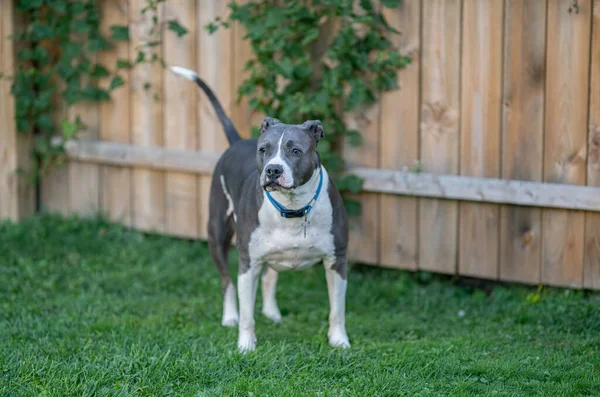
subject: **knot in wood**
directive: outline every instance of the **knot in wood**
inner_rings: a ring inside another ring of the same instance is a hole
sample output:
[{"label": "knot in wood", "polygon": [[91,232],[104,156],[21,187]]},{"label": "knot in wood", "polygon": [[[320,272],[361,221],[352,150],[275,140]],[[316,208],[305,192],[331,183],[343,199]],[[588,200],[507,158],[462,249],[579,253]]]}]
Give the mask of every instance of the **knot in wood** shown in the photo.
[{"label": "knot in wood", "polygon": [[449,108],[447,104],[435,101],[437,102],[432,102],[423,104],[422,113],[422,118],[421,127],[424,133],[438,139],[443,135],[451,133],[456,125],[457,119],[457,115],[455,111]]}]

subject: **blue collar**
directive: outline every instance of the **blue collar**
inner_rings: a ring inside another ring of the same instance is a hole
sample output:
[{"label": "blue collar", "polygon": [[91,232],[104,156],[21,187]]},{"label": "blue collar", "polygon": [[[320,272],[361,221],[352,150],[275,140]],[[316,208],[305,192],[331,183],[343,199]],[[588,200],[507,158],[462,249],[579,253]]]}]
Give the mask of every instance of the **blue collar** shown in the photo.
[{"label": "blue collar", "polygon": [[315,194],[311,201],[305,206],[299,209],[288,209],[275,200],[268,191],[265,190],[266,195],[269,200],[274,207],[278,210],[283,218],[300,218],[308,215],[311,210],[316,202],[321,190],[323,179],[322,170],[320,167],[320,178],[318,186]]}]

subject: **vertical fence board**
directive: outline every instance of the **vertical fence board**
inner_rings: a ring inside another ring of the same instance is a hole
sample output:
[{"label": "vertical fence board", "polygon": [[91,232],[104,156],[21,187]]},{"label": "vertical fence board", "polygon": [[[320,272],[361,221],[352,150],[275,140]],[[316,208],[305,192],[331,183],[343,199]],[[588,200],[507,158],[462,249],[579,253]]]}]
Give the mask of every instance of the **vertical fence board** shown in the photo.
[{"label": "vertical fence board", "polygon": [[[109,166],[104,166],[102,170],[102,183],[101,190],[103,211],[112,220],[121,222],[131,226],[131,169],[123,167]],[[125,71],[118,71],[127,84],[120,87],[111,93],[111,100],[101,104],[101,112],[100,135],[103,140],[124,143],[130,143],[130,109],[129,105],[130,97],[129,74]],[[126,0],[105,0],[102,6],[103,17],[102,22],[102,31],[110,38],[110,25],[129,25],[128,5]],[[113,70],[118,59],[129,60],[129,42],[114,42],[114,48],[100,55],[100,61]]]},{"label": "vertical fence board", "polygon": [[[534,1],[508,0],[506,4],[505,17],[504,66],[502,153],[502,177],[506,179],[536,181],[542,181],[543,141],[544,120],[545,44],[546,34],[545,29],[546,5],[545,1]],[[541,209],[513,206],[501,206],[500,278],[513,281],[517,280],[533,283],[540,282],[541,254]]]},{"label": "vertical fence board", "polygon": [[[460,65],[460,42],[461,0],[435,0],[423,2],[422,31],[421,117],[420,130],[421,143],[420,156],[425,172],[444,174],[457,174],[459,169],[459,147]],[[456,267],[458,237],[457,233],[458,211],[458,203],[455,201],[421,198],[419,210],[419,268],[444,273],[455,273]]]},{"label": "vertical fence board", "polygon": [[[94,164],[71,161],[68,166],[69,178],[69,191],[70,211],[82,215],[96,215],[100,210],[100,175],[101,167],[96,164]],[[99,137],[100,121],[100,106],[95,102],[88,101],[77,103],[68,109],[67,114],[69,120],[75,121],[78,116],[86,126],[85,130],[78,132],[77,139],[83,140],[97,140]]]},{"label": "vertical fence board", "polygon": [[[502,0],[479,1],[465,0],[463,7],[463,18],[461,122],[461,175],[488,177],[498,177],[500,160],[500,115],[502,52],[503,6]],[[494,204],[478,204],[463,202],[460,206],[460,225],[459,272],[464,275],[488,278],[496,278],[498,273],[499,206]]]},{"label": "vertical fence board", "polygon": [[[238,22],[234,22],[232,28],[232,64],[231,104],[232,120],[240,133],[245,138],[251,138],[251,126],[259,126],[265,115],[253,114],[249,107],[249,99],[243,98],[237,104],[238,89],[243,82],[249,75],[249,71],[244,70],[246,62],[252,58],[252,51],[249,40],[243,39],[247,32],[244,26],[240,25]],[[243,4],[247,1],[243,0],[238,3]]]},{"label": "vertical fence board", "polygon": [[[0,126],[0,220],[13,217],[12,210],[12,202],[15,189],[10,179],[11,156],[10,149],[14,146],[13,139],[14,133],[5,125]],[[8,39],[4,30],[6,24],[7,31],[10,25],[4,23],[4,19],[8,18],[12,16],[12,4],[7,0],[0,0],[0,73],[6,75],[13,72],[14,67],[9,65],[13,63],[13,59],[7,53],[10,47],[6,43]],[[4,78],[0,78],[0,119],[5,120],[13,116],[8,101],[10,98],[7,94],[7,80]]]},{"label": "vertical fence board", "polygon": [[[164,71],[164,131],[165,147],[175,149],[188,150],[192,151],[197,149],[197,133],[196,98],[198,87],[190,82],[182,79],[168,70]],[[199,229],[198,224],[198,176],[173,172],[167,172],[165,181],[166,193],[166,231],[171,234],[188,237],[197,237]],[[167,19],[175,18],[189,30],[188,34],[180,38],[171,32],[165,33],[163,42],[164,56],[169,65],[179,66],[195,70],[196,58],[196,3],[184,0],[176,0],[165,3],[165,15]]]},{"label": "vertical fence board", "polygon": [[[399,72],[398,81],[399,89],[384,93],[381,98],[380,167],[388,169],[399,169],[408,164],[412,164],[418,159],[419,145],[419,84],[420,62],[420,0],[404,0],[397,9],[384,8],[383,13],[391,26],[401,31],[402,35],[394,34],[389,38],[401,54],[411,56],[412,63]],[[382,266],[410,269],[417,269],[418,236],[418,202],[416,198],[387,195],[380,195],[380,247],[379,262]]]},{"label": "vertical fence board", "polygon": [[[360,216],[349,218],[349,240],[348,255],[350,260],[373,264],[380,263],[379,253],[379,217],[380,211],[378,194],[364,192],[354,197],[361,204],[361,211]],[[343,154],[348,165],[358,165],[370,167],[379,167],[379,150],[381,118],[381,107],[379,102],[366,109],[360,109],[344,117],[348,128],[358,130],[362,138],[362,144],[358,147],[352,147],[344,141]],[[377,3],[377,7],[382,7]]]},{"label": "vertical fence board", "polygon": [[[162,146],[164,141],[163,135],[162,78],[162,68],[157,64],[142,63],[136,66],[133,70],[130,77],[132,143],[141,146]],[[133,225],[142,230],[161,232],[165,230],[165,182],[165,172],[136,167],[132,169],[132,197]],[[130,36],[130,61],[134,62],[137,56],[136,48],[154,38],[149,36],[152,26],[151,15],[142,16],[141,11],[147,4],[147,0],[131,0],[130,9],[130,19],[131,23]],[[149,88],[145,88],[146,84],[150,84]]]},{"label": "vertical fence board", "polygon": [[[361,203],[361,212],[359,216],[350,218],[349,233],[350,240],[348,251],[348,255],[351,260],[372,264],[379,264],[379,231],[378,227],[379,211],[379,195],[372,193],[362,193],[354,198]],[[354,148],[344,147],[344,156],[348,164],[372,167],[378,167],[378,149],[380,118],[379,120],[380,107],[377,103],[359,117],[353,115],[346,118],[348,126],[360,131],[363,137],[363,142],[360,148]]]},{"label": "vertical fence board", "polygon": [[6,78],[15,73],[15,46],[9,36],[13,33],[14,26],[19,26],[19,21],[15,20],[13,9],[13,2],[9,0],[0,0],[0,73],[5,74],[0,80],[0,125],[0,220],[7,218],[17,220],[25,216],[33,214],[35,205],[34,189],[25,177],[20,176],[16,171],[20,168],[27,172],[31,164],[29,149],[30,145],[30,137],[17,133],[15,118],[15,100],[11,93],[11,81]]},{"label": "vertical fence board", "polygon": [[[198,67],[201,78],[212,88],[222,105],[227,115],[232,116],[232,103],[234,99],[231,95],[232,91],[232,33],[230,29],[220,29],[217,33],[210,35],[203,27],[217,17],[226,15],[228,8],[226,3],[219,0],[198,0]],[[199,144],[201,151],[223,152],[229,145],[222,127],[208,98],[202,94],[198,101],[198,121],[200,129]],[[200,176],[199,181],[200,237],[207,238],[206,230],[209,214],[209,195],[212,178],[208,176]]]},{"label": "vertical fence board", "polygon": [[[548,6],[547,59],[544,160],[544,181],[549,182],[583,185],[586,181],[587,115],[591,10],[591,2],[587,0],[578,1],[578,9],[573,9],[571,2],[549,0]],[[584,213],[575,211],[543,209],[542,279],[544,283],[559,285],[581,286],[583,281],[584,223]]]},{"label": "vertical fence board", "polygon": [[[40,207],[42,211],[67,215],[71,212],[70,207],[70,163],[65,164],[55,164],[49,167],[44,173],[40,182]],[[65,86],[60,80],[57,84],[57,91],[54,95],[53,119],[55,128],[60,128],[61,120],[67,118],[67,107],[60,95]]]},{"label": "vertical fence board", "polygon": [[[47,169],[42,176],[40,183],[40,210],[65,215],[70,214],[70,163],[65,164],[54,164]],[[68,117],[66,104],[62,98],[61,93],[66,87],[63,81],[56,79],[55,83],[57,87],[56,91],[53,95],[53,103],[52,116],[55,128],[60,128],[61,121]],[[54,135],[60,135],[57,130]]]},{"label": "vertical fence board", "polygon": [[[589,108],[588,165],[587,185],[600,187],[600,0],[594,0],[593,7],[593,24],[591,62],[591,72]],[[586,219],[585,244],[584,267],[584,286],[588,288],[600,289],[600,213],[586,213]]]}]

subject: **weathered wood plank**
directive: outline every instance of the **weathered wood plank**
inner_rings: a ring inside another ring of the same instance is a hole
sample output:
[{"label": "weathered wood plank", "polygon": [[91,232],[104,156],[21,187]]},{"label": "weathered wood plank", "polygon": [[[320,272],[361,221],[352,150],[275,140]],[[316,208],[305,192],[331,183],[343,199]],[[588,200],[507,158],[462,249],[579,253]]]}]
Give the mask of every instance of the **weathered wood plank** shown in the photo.
[{"label": "weathered wood plank", "polygon": [[[212,88],[222,105],[227,115],[231,117],[234,98],[232,94],[233,89],[232,70],[233,49],[232,42],[233,37],[231,29],[221,29],[211,36],[203,29],[198,29],[198,39],[199,45],[197,62],[199,75]],[[199,150],[221,152],[226,150],[229,145],[222,127],[208,98],[203,94],[198,96]],[[207,238],[207,226],[209,218],[209,197],[212,180],[211,176],[200,176],[199,181],[199,234],[201,238]],[[227,3],[219,0],[198,0],[198,26],[203,27],[217,17],[226,15],[228,11]]]},{"label": "weathered wood plank", "polygon": [[[589,109],[589,124],[590,128],[588,138],[588,152],[587,185],[600,187],[600,0],[594,0],[593,7],[593,30],[592,37],[591,70]],[[584,287],[589,288],[600,289],[600,214],[587,213],[586,218],[585,245],[584,264]]]},{"label": "weathered wood plank", "polygon": [[600,188],[568,185],[560,184],[497,179],[407,172],[388,170],[360,168],[352,168],[351,172],[365,178],[364,191],[374,192],[409,195],[470,201],[484,203],[496,203],[580,210],[600,211]]},{"label": "weathered wood plank", "polygon": [[[131,73],[130,82],[131,103],[132,143],[141,147],[162,146],[164,141],[163,132],[163,109],[161,101],[162,87],[162,70],[160,65],[144,63],[136,66]],[[137,229],[160,232],[165,231],[165,172],[135,166],[132,170],[132,198],[133,224]],[[133,49],[154,38],[149,35],[152,27],[151,15],[142,16],[141,11],[147,4],[147,0],[130,0],[131,40],[130,44]],[[130,51],[130,61],[134,62],[137,55],[137,51]],[[150,88],[144,88],[149,82]]]},{"label": "weathered wood plank", "polygon": [[[164,76],[164,129],[165,147],[183,150],[196,150],[198,146],[197,131],[196,98],[198,86],[182,79],[167,69]],[[198,217],[198,185],[197,176],[171,172],[166,174],[166,231],[171,234],[189,237],[197,237],[199,232]],[[165,18],[170,19],[177,18],[189,31],[187,35],[180,37],[168,33],[163,36],[163,56],[170,66],[179,66],[195,70],[196,66],[197,33],[196,18],[196,2],[184,0],[173,0],[165,3]]]},{"label": "weathered wood plank", "polygon": [[[98,214],[101,210],[101,174],[102,168],[95,164],[72,161],[68,165],[68,174],[70,211],[85,216],[93,216]],[[86,126],[84,130],[78,133],[77,139],[84,140],[96,140],[99,138],[100,122],[100,105],[95,102],[88,101],[78,103],[70,107],[67,111],[67,116],[70,121],[75,121],[78,116]]]},{"label": "weathered wood plank", "polygon": [[[238,22],[234,22],[232,28],[232,63],[231,106],[231,117],[234,124],[240,133],[244,138],[250,138],[251,134],[252,126],[259,126],[264,116],[250,110],[249,105],[249,101],[247,97],[242,98],[239,104],[237,103],[238,89],[245,79],[249,76],[250,72],[244,70],[246,62],[252,58],[252,51],[250,41],[243,39],[247,32],[244,26],[240,25]],[[240,0],[238,4],[244,4],[248,0]]]},{"label": "weathered wood plank", "polygon": [[[347,171],[364,178],[364,191],[368,193],[380,193],[455,200],[461,200],[485,203],[494,203],[600,212],[600,187],[593,187],[537,182],[432,174],[359,167],[354,167]],[[69,141],[65,145],[68,156],[72,159],[78,161],[119,166],[129,166],[181,173],[200,174],[210,174],[221,154],[216,152],[191,151],[153,147],[143,147],[112,142],[76,141]]]},{"label": "weathered wood plank", "polygon": [[[502,178],[514,180],[542,181],[544,115],[545,51],[546,27],[546,3],[541,1],[508,0],[505,4],[504,77],[503,95],[502,168]],[[514,206],[501,206],[500,259],[500,278],[505,280],[538,283],[541,278],[541,210],[537,208],[526,208]]]},{"label": "weathered wood plank", "polygon": [[15,100],[11,93],[11,81],[5,77],[15,74],[15,50],[13,42],[9,36],[13,34],[15,26],[19,23],[14,19],[13,8],[13,2],[9,0],[0,0],[0,73],[5,74],[4,78],[0,78],[0,118],[1,122],[0,127],[0,220],[7,218],[17,220],[32,214],[35,209],[35,200],[33,188],[26,178],[17,173],[18,168],[29,172],[31,163],[29,149],[31,145],[29,137],[17,133],[15,118]]},{"label": "weathered wood plank", "polygon": [[[351,217],[349,221],[349,256],[362,263],[376,264],[380,262],[380,229],[379,225],[380,203],[378,194],[362,194],[354,197],[361,205],[361,212],[359,216]],[[343,148],[343,155],[347,164],[357,166],[378,167],[380,158],[380,146],[381,108],[380,102],[366,109],[359,109],[351,114],[344,116],[347,126],[360,132],[362,137],[362,144],[359,148],[351,147],[345,140]],[[358,12],[362,11],[357,6],[358,2],[354,4]],[[380,3],[376,3],[377,8],[381,7]]]},{"label": "weathered wood plank", "polygon": [[[589,75],[589,62],[591,15],[591,0],[579,0],[576,8],[572,8],[572,3],[558,0],[548,0],[547,37],[547,68],[544,155],[544,181],[550,182],[582,185],[586,184],[587,127]],[[542,283],[558,285],[581,286],[583,282],[583,262],[585,221],[583,212],[574,212],[547,209],[543,211],[544,230],[542,252]]]},{"label": "weathered wood plank", "polygon": [[[500,107],[501,93],[503,0],[478,1],[465,0],[463,7],[462,77],[461,118],[461,176],[498,177],[500,173],[500,136],[501,114]],[[460,203],[459,274],[487,278],[497,278],[498,274],[499,206],[491,204]]]},{"label": "weathered wood plank", "polygon": [[160,171],[168,171],[176,173],[207,174],[211,173],[221,153],[172,149],[153,146],[142,146],[102,141],[69,141],[65,145],[68,156],[74,160],[93,163],[144,168]]},{"label": "weathered wood plank", "polygon": [[[102,210],[112,220],[120,222],[126,225],[131,225],[132,218],[131,203],[131,169],[120,167],[107,166],[102,169],[102,185],[100,189],[102,196]],[[124,143],[130,143],[130,86],[127,84],[120,87],[111,93],[111,100],[101,104],[100,136],[102,140]],[[101,22],[101,28],[105,35],[110,36],[110,25],[129,25],[128,5],[126,0],[107,0],[102,3],[103,18]],[[118,59],[129,60],[129,42],[115,42],[112,50],[100,54],[100,61],[113,69]],[[130,75],[126,70],[118,72],[128,84]]]},{"label": "weathered wood plank", "polygon": [[[384,168],[399,169],[416,161],[419,155],[419,99],[420,47],[420,0],[405,0],[395,9],[383,8],[383,14],[390,25],[403,33],[390,35],[389,39],[400,54],[411,56],[411,64],[399,72],[397,83],[400,88],[383,94],[380,100],[381,106],[381,125],[379,145],[380,166]],[[379,264],[388,267],[411,269],[417,269],[418,239],[418,200],[413,197],[398,197],[387,195],[380,195],[379,225],[380,229]]]},{"label": "weathered wood plank", "polygon": [[[423,171],[442,174],[457,174],[459,169],[459,134],[460,78],[461,0],[434,0],[423,2],[422,33],[421,113],[420,132],[421,142],[420,155]],[[453,274],[457,271],[458,225],[458,203],[453,200],[420,199],[419,216],[419,269]]]},{"label": "weathered wood plank", "polygon": [[[68,215],[70,212],[70,164],[57,164],[55,163],[48,168],[42,176],[39,187],[40,191],[40,209],[45,212],[57,213],[63,215]],[[55,129],[59,129],[62,121],[68,117],[67,106],[61,94],[65,90],[66,86],[65,82],[55,76],[52,80],[57,89],[53,96],[52,118]],[[54,133],[59,136],[61,132],[57,130]]]}]

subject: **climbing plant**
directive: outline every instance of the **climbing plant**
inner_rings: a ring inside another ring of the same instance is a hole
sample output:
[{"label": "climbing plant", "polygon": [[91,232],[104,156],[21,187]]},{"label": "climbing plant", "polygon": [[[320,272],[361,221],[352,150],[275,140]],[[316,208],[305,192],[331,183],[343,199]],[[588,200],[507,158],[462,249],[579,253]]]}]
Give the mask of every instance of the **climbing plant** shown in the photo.
[{"label": "climbing plant", "polygon": [[372,105],[378,98],[378,93],[397,88],[397,72],[410,63],[410,58],[399,54],[390,40],[390,36],[400,33],[389,25],[382,13],[381,7],[395,8],[399,6],[400,0],[384,0],[376,3],[370,0],[315,0],[311,1],[279,0],[250,0],[241,5],[234,1],[229,4],[229,15],[217,19],[205,27],[211,34],[221,28],[229,28],[235,20],[247,30],[247,38],[253,54],[244,66],[249,75],[239,88],[238,102],[243,97],[248,98],[251,109],[289,123],[300,123],[308,119],[321,119],[326,132],[324,139],[319,142],[319,152],[325,165],[344,195],[348,212],[354,215],[359,209],[358,203],[347,198],[347,193],[360,191],[363,183],[359,177],[343,174],[344,163],[340,150],[344,140],[354,147],[361,144],[361,132],[349,127],[345,119],[346,114]]},{"label": "climbing plant", "polygon": [[[98,54],[111,49],[116,41],[129,41],[129,26],[110,25],[110,33],[104,36],[101,31],[101,0],[16,0],[15,5],[17,17],[21,22],[13,37],[18,52],[14,76],[3,76],[13,80],[12,92],[16,99],[16,122],[18,132],[34,134],[33,156],[36,164],[30,177],[35,181],[42,172],[52,165],[60,164],[64,159],[64,148],[61,142],[75,137],[77,133],[86,127],[79,116],[70,112],[62,112],[71,116],[56,120],[58,105],[67,108],[84,101],[106,101],[110,99],[110,93],[126,83],[120,72],[142,63],[164,63],[158,52],[153,50],[160,45],[161,30],[165,27],[179,36],[185,35],[188,31],[175,20],[163,21],[159,19],[158,6],[167,0],[149,0],[140,12],[151,21],[151,28],[146,41],[134,50],[138,53],[134,60],[119,59],[111,66],[98,61]],[[64,139],[56,141],[52,138],[57,135]],[[146,83],[144,88],[151,89],[150,83]]]}]

